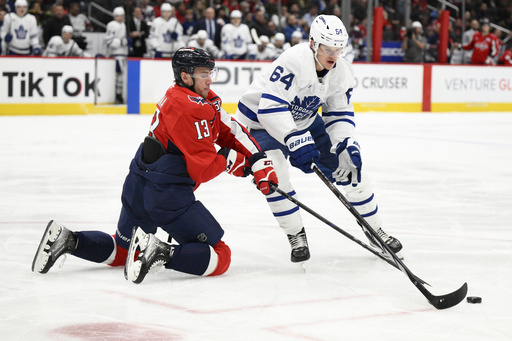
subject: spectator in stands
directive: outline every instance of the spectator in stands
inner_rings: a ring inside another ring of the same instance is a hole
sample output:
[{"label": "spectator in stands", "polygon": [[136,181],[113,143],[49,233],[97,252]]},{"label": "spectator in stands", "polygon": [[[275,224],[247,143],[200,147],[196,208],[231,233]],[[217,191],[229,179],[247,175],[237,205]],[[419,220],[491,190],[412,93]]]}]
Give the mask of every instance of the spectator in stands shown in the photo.
[{"label": "spectator in stands", "polygon": [[231,23],[225,24],[221,30],[221,46],[226,59],[246,59],[248,50],[248,45],[252,43],[252,38],[248,26],[242,23],[242,13],[238,10],[234,10],[231,14]]},{"label": "spectator in stands", "polygon": [[147,50],[146,43],[146,39],[149,35],[149,28],[144,18],[141,7],[135,6],[133,10],[131,18],[127,21],[127,26],[129,41],[129,57],[137,57],[141,58],[146,54]]},{"label": "spectator in stands", "polygon": [[262,36],[263,35],[268,37],[272,37],[272,33],[269,28],[267,24],[267,22],[263,8],[259,8],[255,10],[254,14],[254,18],[253,22],[249,25],[250,28],[254,28],[255,29],[258,36]]},{"label": "spectator in stands", "polygon": [[433,24],[428,26],[427,29],[426,40],[427,38],[427,45],[424,51],[424,62],[430,63],[434,63],[438,61],[439,34],[440,22],[438,21]]},{"label": "spectator in stands", "polygon": [[297,18],[294,14],[290,14],[288,17],[287,21],[287,25],[283,30],[283,34],[284,32],[287,41],[290,42],[292,41],[292,34],[296,31],[297,31],[301,34],[301,38],[303,36],[304,32],[303,28],[298,24]]},{"label": "spectator in stands", "polygon": [[319,12],[319,8],[318,4],[314,3],[313,3],[310,8],[308,12],[302,17],[303,20],[307,22],[308,26],[310,27],[314,19],[318,16]]},{"label": "spectator in stands", "polygon": [[199,48],[203,49],[207,51],[215,58],[223,58],[223,54],[220,49],[216,46],[212,40],[208,38],[208,33],[204,30],[199,30],[187,44],[187,46]]},{"label": "spectator in stands", "polygon": [[196,25],[193,31],[194,34],[200,30],[204,30],[208,33],[208,38],[213,41],[215,45],[219,48],[221,47],[221,26],[217,21],[215,17],[215,10],[210,7],[205,10],[205,17],[197,21]]},{"label": "spectator in stands", "polygon": [[50,40],[43,54],[44,57],[93,57],[91,55],[80,48],[76,42],[72,39],[74,30],[72,26],[66,24],[62,29],[61,35],[57,36],[53,36]]},{"label": "spectator in stands", "polygon": [[267,28],[269,33],[269,37],[272,42],[274,38],[277,33],[279,33],[275,24],[273,21],[268,21],[267,24]]},{"label": "spectator in stands", "polygon": [[28,8],[28,2],[25,0],[16,0],[15,5],[15,13],[6,14],[0,32],[0,38],[2,41],[2,55],[41,55],[42,52],[38,36],[38,28],[36,18],[27,12]]},{"label": "spectator in stands", "polygon": [[465,50],[474,50],[470,60],[470,64],[483,65],[495,65],[495,61],[494,58],[497,57],[499,50],[498,51],[499,46],[498,39],[494,34],[490,32],[490,23],[488,19],[484,19],[480,22],[481,26],[481,31],[477,31],[473,36],[472,41],[468,44],[461,46]]},{"label": "spectator in stands", "polygon": [[[472,40],[475,33],[479,31],[479,24],[478,20],[474,19],[470,21],[470,29],[464,32],[462,40],[462,45],[469,45]],[[473,51],[471,50],[464,50],[463,53],[463,64],[469,64],[470,62]]]},{"label": "spectator in stands", "polygon": [[86,37],[82,34],[87,31],[92,31],[92,26],[90,21],[88,17],[84,14],[80,12],[80,4],[77,2],[71,2],[69,12],[68,14],[69,20],[74,31],[73,34],[73,40],[77,43],[80,48],[85,50],[87,46]]},{"label": "spectator in stands", "polygon": [[62,27],[66,25],[72,25],[68,16],[66,14],[65,16],[64,7],[58,4],[53,7],[53,16],[46,21],[43,28],[43,39],[46,46],[53,35],[61,35]]},{"label": "spectator in stands", "polygon": [[193,34],[193,32],[197,23],[197,22],[194,17],[194,13],[192,9],[187,9],[185,12],[185,18],[184,22],[181,23],[183,27],[184,32],[184,36],[190,37],[186,39],[184,39],[185,41],[189,39]]},{"label": "spectator in stands", "polygon": [[183,27],[173,15],[173,7],[168,3],[163,3],[160,8],[161,12],[161,17],[157,17],[152,23],[149,38],[150,43],[155,52],[155,58],[171,58],[178,49],[186,45],[183,39]]},{"label": "spectator in stands", "polygon": [[155,14],[154,7],[149,4],[149,0],[141,0],[140,5],[145,22],[148,23],[152,22],[155,18]]},{"label": "spectator in stands", "polygon": [[422,63],[424,60],[424,51],[427,47],[427,42],[426,38],[422,35],[423,31],[421,22],[415,21],[407,31],[406,37],[403,41],[401,47],[405,52],[403,60],[404,62],[415,63]]}]

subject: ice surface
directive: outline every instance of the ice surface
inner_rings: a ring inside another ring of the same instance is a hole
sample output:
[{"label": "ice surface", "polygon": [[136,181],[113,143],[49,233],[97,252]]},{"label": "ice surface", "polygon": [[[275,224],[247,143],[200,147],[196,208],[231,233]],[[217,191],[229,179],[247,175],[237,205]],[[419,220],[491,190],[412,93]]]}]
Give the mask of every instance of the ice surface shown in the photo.
[{"label": "ice surface", "polygon": [[[53,116],[49,117],[0,117],[0,307],[0,340],[394,340],[512,340],[512,114],[487,113],[414,114],[392,113],[366,113],[358,115],[357,136],[362,146],[363,161],[371,176],[386,230],[400,239],[404,245],[405,262],[414,273],[432,285],[429,289],[433,294],[446,294],[468,282],[470,296],[482,296],[482,304],[463,303],[446,310],[435,310],[403,274],[304,211],[303,218],[308,234],[312,256],[305,271],[289,261],[289,245],[283,232],[279,229],[262,196],[247,179],[239,179],[224,174],[199,188],[196,195],[211,211],[226,231],[224,239],[232,250],[232,266],[225,275],[212,278],[193,277],[171,271],[149,274],[140,286],[126,281],[122,269],[91,263],[69,256],[61,268],[60,261],[45,275],[30,272],[31,262],[47,222],[52,218],[74,230],[100,230],[114,234],[120,207],[120,194],[129,163],[149,127],[151,117],[134,115]],[[315,175],[292,170],[292,178],[300,200],[362,241],[366,240],[350,214]]]}]

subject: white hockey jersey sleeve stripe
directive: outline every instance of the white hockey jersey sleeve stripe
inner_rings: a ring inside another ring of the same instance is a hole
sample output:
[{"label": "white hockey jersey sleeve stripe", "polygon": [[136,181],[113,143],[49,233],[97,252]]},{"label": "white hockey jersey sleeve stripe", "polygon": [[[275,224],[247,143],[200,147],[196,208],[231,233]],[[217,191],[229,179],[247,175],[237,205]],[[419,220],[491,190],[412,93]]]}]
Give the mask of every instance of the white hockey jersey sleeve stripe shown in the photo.
[{"label": "white hockey jersey sleeve stripe", "polygon": [[287,101],[279,97],[266,93],[262,93],[261,98],[262,99],[266,99],[271,100],[277,102],[281,104],[285,104],[287,105],[291,104]]},{"label": "white hockey jersey sleeve stripe", "polygon": [[289,112],[289,109],[286,107],[278,107],[278,108],[260,109],[258,110],[258,114],[270,114],[280,112]]}]

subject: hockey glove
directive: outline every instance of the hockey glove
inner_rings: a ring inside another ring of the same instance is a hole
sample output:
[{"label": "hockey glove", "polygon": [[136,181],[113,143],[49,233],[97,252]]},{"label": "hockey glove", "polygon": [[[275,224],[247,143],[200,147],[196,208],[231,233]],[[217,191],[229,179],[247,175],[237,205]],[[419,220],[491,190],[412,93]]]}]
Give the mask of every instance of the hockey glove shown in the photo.
[{"label": "hockey glove", "polygon": [[243,154],[239,153],[234,150],[224,147],[222,147],[218,152],[218,154],[224,156],[226,159],[226,167],[225,171],[230,174],[239,177],[245,177],[250,174],[250,167],[249,163],[247,159]]},{"label": "hockey glove", "polygon": [[314,159],[315,164],[320,158],[320,154],[311,135],[308,131],[305,132],[301,131],[297,131],[290,134],[285,138],[285,142],[290,152],[289,157],[291,165],[300,169],[305,173],[312,173],[311,164]]},{"label": "hockey glove", "polygon": [[6,43],[10,43],[12,41],[13,35],[9,33],[7,33],[4,38],[4,40]]},{"label": "hockey glove", "polygon": [[264,152],[259,152],[252,155],[249,159],[249,163],[254,176],[254,180],[258,189],[265,195],[273,194],[276,190],[270,184],[277,185],[278,183],[278,179],[274,169],[272,160],[268,158]]},{"label": "hockey glove", "polygon": [[42,52],[41,48],[36,47],[36,48],[33,49],[33,53],[35,56],[39,56],[43,53]]},{"label": "hockey glove", "polygon": [[333,176],[337,182],[345,182],[350,181],[354,187],[361,181],[361,175],[362,163],[359,144],[354,138],[347,138],[343,142],[339,142],[336,148],[336,153],[338,157],[338,167],[333,174]]}]

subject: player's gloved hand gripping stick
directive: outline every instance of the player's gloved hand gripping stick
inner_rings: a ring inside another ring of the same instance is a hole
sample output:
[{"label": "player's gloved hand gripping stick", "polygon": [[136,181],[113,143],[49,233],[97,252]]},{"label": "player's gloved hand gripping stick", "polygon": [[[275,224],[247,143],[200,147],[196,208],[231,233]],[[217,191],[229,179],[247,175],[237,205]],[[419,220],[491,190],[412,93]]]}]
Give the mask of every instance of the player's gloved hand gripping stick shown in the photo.
[{"label": "player's gloved hand gripping stick", "polygon": [[227,164],[226,167],[226,172],[239,177],[245,177],[250,174],[254,174],[254,181],[258,189],[265,195],[271,194],[275,191],[270,184],[277,186],[278,184],[278,179],[274,169],[272,160],[268,158],[264,152],[260,152],[253,154],[248,160],[243,154],[239,153],[234,150],[223,147],[218,152],[218,154],[225,156]]}]

